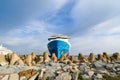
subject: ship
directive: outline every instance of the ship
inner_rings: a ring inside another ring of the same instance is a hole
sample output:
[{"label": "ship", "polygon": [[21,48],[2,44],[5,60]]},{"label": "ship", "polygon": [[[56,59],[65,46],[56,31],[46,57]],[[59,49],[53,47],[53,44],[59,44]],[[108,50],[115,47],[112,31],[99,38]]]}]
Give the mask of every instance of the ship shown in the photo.
[{"label": "ship", "polygon": [[60,35],[54,35],[49,38],[48,37],[49,42],[47,46],[49,51],[51,55],[54,53],[55,53],[57,58],[59,58],[65,54],[67,55],[65,56],[69,56],[69,50],[71,46],[71,45],[68,40],[70,39],[68,36],[59,34]]}]

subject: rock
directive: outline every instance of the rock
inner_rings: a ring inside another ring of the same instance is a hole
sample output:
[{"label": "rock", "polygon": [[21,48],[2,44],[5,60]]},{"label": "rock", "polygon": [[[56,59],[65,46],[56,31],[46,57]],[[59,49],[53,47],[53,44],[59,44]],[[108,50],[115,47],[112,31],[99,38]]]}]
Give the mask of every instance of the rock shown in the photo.
[{"label": "rock", "polygon": [[103,56],[100,54],[96,55],[99,57],[96,59],[100,60],[103,60]]},{"label": "rock", "polygon": [[79,72],[75,72],[77,73],[71,73],[72,80],[78,80],[78,78]]},{"label": "rock", "polygon": [[9,63],[12,57],[12,54],[14,53],[9,53],[6,55],[6,59]]},{"label": "rock", "polygon": [[94,75],[94,71],[88,71],[88,73],[87,73],[90,78]]},{"label": "rock", "polygon": [[10,61],[10,65],[15,65],[13,64],[18,63],[18,65],[23,65],[24,63],[23,62],[18,55],[14,53],[14,55],[13,53]]},{"label": "rock", "polygon": [[106,52],[103,52],[103,61],[106,62],[110,60],[110,58]]},{"label": "rock", "polygon": [[100,74],[98,73],[93,77],[97,79],[102,79],[104,77]]},{"label": "rock", "polygon": [[57,58],[55,54],[56,53],[52,53],[52,57],[51,58],[53,62],[57,62]]},{"label": "rock", "polygon": [[63,67],[62,66],[62,70],[66,72],[67,71],[71,68],[72,68],[72,66],[66,65]]},{"label": "rock", "polygon": [[22,76],[21,75],[20,80],[26,80],[28,79],[24,76]]},{"label": "rock", "polygon": [[35,80],[39,73],[38,71],[37,73],[27,80]]},{"label": "rock", "polygon": [[96,69],[104,68],[106,64],[104,63],[100,60],[98,61],[97,61],[93,63],[93,67],[98,68]]},{"label": "rock", "polygon": [[19,76],[16,72],[15,74],[10,74],[9,79],[10,80],[19,80]]},{"label": "rock", "polygon": [[88,61],[91,62],[91,63],[96,61],[96,60],[93,53],[90,53],[89,58],[88,56]]},{"label": "rock", "polygon": [[87,79],[91,78],[86,74],[83,74],[82,76],[81,74],[82,78],[89,80]]},{"label": "rock", "polygon": [[118,60],[116,61],[114,62],[120,64],[120,60]]},{"label": "rock", "polygon": [[35,60],[36,56],[36,53],[32,52],[31,54],[32,56],[32,60]]},{"label": "rock", "polygon": [[77,73],[77,70],[72,68],[68,70],[70,70],[70,73]]},{"label": "rock", "polygon": [[110,74],[107,70],[103,69],[104,70],[98,70],[98,73],[110,75]]},{"label": "rock", "polygon": [[6,62],[0,62],[0,66],[4,66],[9,64]]},{"label": "rock", "polygon": [[25,60],[25,62],[28,66],[32,66],[32,55],[28,55]]},{"label": "rock", "polygon": [[49,57],[47,52],[44,52],[43,57],[45,63],[48,62],[52,61],[51,60]]},{"label": "rock", "polygon": [[36,74],[37,72],[38,71],[33,69],[29,69],[24,71],[19,72],[19,76],[22,77],[20,76],[24,76],[28,79],[32,76]]},{"label": "rock", "polygon": [[18,65],[24,65],[24,62],[20,59],[18,59],[17,63],[18,61]]},{"label": "rock", "polygon": [[36,63],[35,58],[36,60],[36,55],[33,51],[31,54],[32,58],[32,62],[31,62],[33,67],[34,65],[35,67]]},{"label": "rock", "polygon": [[67,72],[63,73],[62,73],[58,75],[55,79],[56,80],[71,80],[72,79],[70,74]]},{"label": "rock", "polygon": [[9,75],[5,75],[1,80],[8,80],[9,79]]},{"label": "rock", "polygon": [[38,61],[37,64],[39,64],[43,63],[44,59],[43,60],[43,56],[39,56],[38,60],[36,61]]},{"label": "rock", "polygon": [[85,63],[83,63],[79,65],[79,69],[81,73],[85,73],[89,71],[90,69],[90,67]]},{"label": "rock", "polygon": [[114,64],[106,64],[105,67],[107,70],[111,70],[113,68]]},{"label": "rock", "polygon": [[7,65],[8,63],[5,58],[5,55],[1,54],[0,55],[0,66]]},{"label": "rock", "polygon": [[110,75],[112,76],[116,76],[117,74],[113,72],[111,72]]},{"label": "rock", "polygon": [[76,61],[75,55],[74,57],[73,54],[70,58],[71,61],[74,62]]},{"label": "rock", "polygon": [[116,60],[120,60],[120,54],[117,52],[113,54],[112,57]]},{"label": "rock", "polygon": [[44,72],[47,70],[44,68],[45,69],[41,69],[39,73],[40,73],[38,76],[38,80],[44,79],[43,78]]}]

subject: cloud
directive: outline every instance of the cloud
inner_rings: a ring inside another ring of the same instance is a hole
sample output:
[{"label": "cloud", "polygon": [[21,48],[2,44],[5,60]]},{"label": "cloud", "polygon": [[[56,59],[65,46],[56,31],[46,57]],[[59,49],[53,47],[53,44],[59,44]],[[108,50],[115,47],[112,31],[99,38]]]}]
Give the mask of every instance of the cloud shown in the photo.
[{"label": "cloud", "polygon": [[1,11],[0,16],[0,27],[2,27],[7,28],[5,29],[0,28],[2,29],[0,31],[4,32],[8,30],[16,28],[20,26],[23,26],[25,24],[29,23],[29,22],[34,20],[39,17],[44,16],[44,14],[50,13],[54,14],[54,12],[55,12],[61,8],[67,1],[68,0],[59,0],[61,1],[55,0],[50,0],[52,1],[44,0],[45,1],[37,0],[24,0],[26,1],[22,0],[18,1],[12,0],[10,1],[0,1],[0,13]]},{"label": "cloud", "polygon": [[76,31],[80,33],[78,34],[85,34],[89,29],[95,25],[96,25],[105,21],[114,17],[118,16],[120,12],[120,4],[119,6],[120,1],[117,0],[117,1],[108,0],[104,1],[105,0],[100,1],[92,0],[91,1],[85,0],[79,0],[81,1],[77,1],[76,5],[74,6],[72,12],[71,10],[71,15],[74,21],[74,26],[73,24],[74,28],[73,26],[73,31]]},{"label": "cloud", "polygon": [[120,32],[120,22],[119,24],[120,18],[120,4],[119,6],[120,1],[116,1],[108,0],[104,1],[104,0],[100,1],[92,0],[91,1],[85,0],[69,0],[71,1],[65,0],[46,0],[42,1],[38,0],[27,0],[23,1],[23,0],[18,1],[12,0],[10,1],[0,1],[0,39],[1,37],[0,42],[3,43],[9,47],[13,50],[17,52],[21,52],[21,53],[33,51],[43,51],[47,50],[47,42],[48,44],[47,38],[54,34],[60,34],[60,33],[69,35],[71,38],[70,43],[71,41],[72,46],[71,50],[71,54],[77,54],[80,52],[87,54],[91,52],[93,52],[96,54],[100,53],[104,51],[112,53],[112,52],[119,51]]},{"label": "cloud", "polygon": [[90,33],[91,35],[102,36],[106,36],[115,35],[119,35],[120,33],[120,23],[119,22],[120,18],[120,14],[119,16],[114,17],[105,21],[98,24],[94,26],[90,29]]},{"label": "cloud", "polygon": [[119,4],[120,2],[120,1],[111,1],[113,0],[107,1],[98,1],[94,0],[90,1],[84,0],[80,0],[82,1],[78,1],[74,7],[71,13],[71,15],[74,21],[74,25],[73,30],[75,33],[71,35],[71,42],[72,46],[71,51],[72,54],[76,54],[76,55],[80,52],[81,52],[87,55],[88,54],[91,52],[97,54],[101,53],[105,51],[111,54],[115,52],[120,52],[119,48],[120,34],[120,22],[119,24],[120,18],[120,14],[119,16],[120,10],[117,8],[120,8]]},{"label": "cloud", "polygon": [[33,22],[29,24],[18,28],[13,28],[15,29],[9,30],[6,34],[8,35],[4,36],[1,36],[0,38],[1,38],[0,42],[7,46],[11,48],[11,50],[15,51],[17,53],[26,53],[31,52],[33,51],[38,53],[43,52],[47,50],[47,46],[46,46],[48,42],[47,38],[51,36],[52,35],[54,34],[48,31],[46,31],[46,28],[44,22],[36,21],[34,22]]},{"label": "cloud", "polygon": [[115,52],[120,52],[119,47],[120,47],[119,44],[120,46],[119,40],[120,42],[120,36],[114,36],[100,37],[97,38],[92,36],[93,37],[89,36],[85,36],[87,37],[78,37],[71,39],[72,46],[71,49],[71,54],[77,55],[77,54],[81,52],[82,53],[85,55],[87,55],[92,52],[95,54],[99,54],[103,52],[108,52],[106,53],[111,54]]}]

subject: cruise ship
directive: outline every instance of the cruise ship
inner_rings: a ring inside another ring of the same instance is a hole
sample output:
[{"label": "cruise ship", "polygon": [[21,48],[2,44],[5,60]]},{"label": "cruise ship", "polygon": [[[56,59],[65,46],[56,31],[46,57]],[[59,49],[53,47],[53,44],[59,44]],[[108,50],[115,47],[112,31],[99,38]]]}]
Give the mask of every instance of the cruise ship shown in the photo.
[{"label": "cruise ship", "polygon": [[52,53],[55,53],[57,58],[60,58],[62,55],[67,54],[65,55],[69,56],[69,50],[71,46],[71,45],[68,41],[70,38],[68,36],[64,35],[54,35],[49,38],[47,39],[50,41],[47,46],[50,53],[52,56]]}]

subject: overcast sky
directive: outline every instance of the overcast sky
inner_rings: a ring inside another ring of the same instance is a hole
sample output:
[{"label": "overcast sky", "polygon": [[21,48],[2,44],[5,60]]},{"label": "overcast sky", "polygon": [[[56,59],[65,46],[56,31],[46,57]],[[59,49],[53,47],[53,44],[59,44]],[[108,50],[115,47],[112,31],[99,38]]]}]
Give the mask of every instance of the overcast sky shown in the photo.
[{"label": "overcast sky", "polygon": [[70,52],[70,54],[75,54],[75,55],[81,52],[85,54],[90,54],[88,53],[92,52],[96,54],[104,52],[104,51],[109,53],[110,54],[116,52],[120,52],[120,0],[0,0],[0,43],[17,53],[28,53],[33,51],[38,53],[41,54],[45,51],[47,51],[47,46],[48,40],[47,42],[48,37],[49,37],[54,34],[65,34],[71,37],[71,38],[70,42],[72,46]]}]

